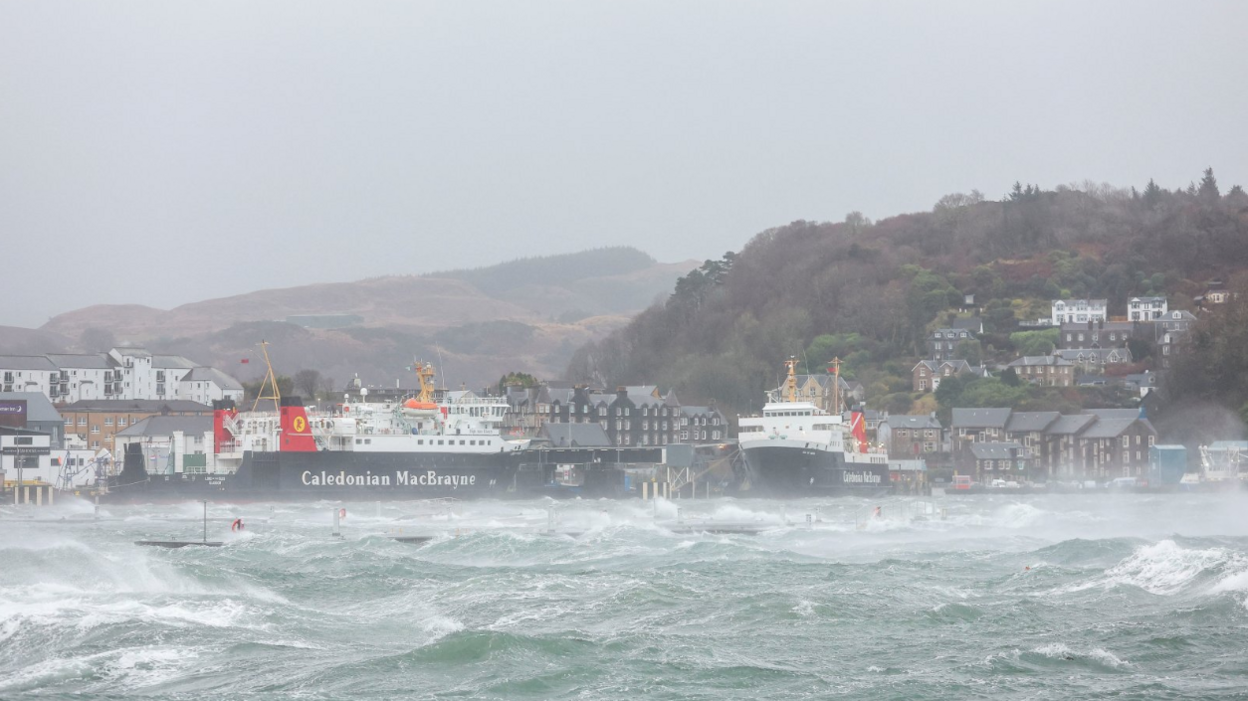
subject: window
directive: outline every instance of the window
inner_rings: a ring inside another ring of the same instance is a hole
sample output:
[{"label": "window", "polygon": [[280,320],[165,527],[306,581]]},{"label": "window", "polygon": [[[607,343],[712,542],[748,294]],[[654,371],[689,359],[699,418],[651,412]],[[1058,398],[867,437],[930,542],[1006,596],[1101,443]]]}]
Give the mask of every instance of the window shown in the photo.
[{"label": "window", "polygon": [[91,428],[91,433],[93,434],[97,434],[100,432],[99,425],[92,425]]},{"label": "window", "polygon": [[1129,448],[1130,446],[1130,436],[1123,436],[1122,443],[1123,448]]},{"label": "window", "polygon": [[106,427],[113,426],[114,421],[112,417],[106,417],[104,421],[104,424]]},{"label": "window", "polygon": [[77,420],[77,425],[80,427],[84,427],[87,425],[87,421],[86,417],[79,416]]}]

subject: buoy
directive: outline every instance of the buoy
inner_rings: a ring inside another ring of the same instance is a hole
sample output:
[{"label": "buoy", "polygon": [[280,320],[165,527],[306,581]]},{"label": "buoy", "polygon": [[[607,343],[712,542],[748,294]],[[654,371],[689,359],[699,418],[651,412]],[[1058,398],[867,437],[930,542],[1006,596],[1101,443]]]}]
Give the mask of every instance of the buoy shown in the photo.
[{"label": "buoy", "polygon": [[1030,566],[1025,566],[1025,571],[1030,571]]},{"label": "buoy", "polygon": [[231,531],[240,531],[244,529],[244,524],[241,518],[236,518],[231,525]]},{"label": "buoy", "polygon": [[339,513],[339,517],[341,518],[345,518],[347,514],[347,512],[345,508],[340,508]]}]

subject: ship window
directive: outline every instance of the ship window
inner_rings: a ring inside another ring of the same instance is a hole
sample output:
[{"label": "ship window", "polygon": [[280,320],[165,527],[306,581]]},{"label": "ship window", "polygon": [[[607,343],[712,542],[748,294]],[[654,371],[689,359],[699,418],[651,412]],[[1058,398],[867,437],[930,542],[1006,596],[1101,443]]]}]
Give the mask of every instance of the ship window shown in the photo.
[{"label": "ship window", "polygon": [[459,442],[460,445],[465,445],[465,441],[461,439]]},{"label": "ship window", "polygon": [[366,438],[365,440],[365,444],[371,444],[371,439]]},{"label": "ship window", "polygon": [[418,445],[423,445],[424,443],[423,439],[419,439],[418,441]]},{"label": "ship window", "polygon": [[438,440],[438,445],[443,445],[444,443],[445,442],[441,439]]},{"label": "ship window", "polygon": [[362,444],[362,439],[356,437],[355,442],[357,445]]}]

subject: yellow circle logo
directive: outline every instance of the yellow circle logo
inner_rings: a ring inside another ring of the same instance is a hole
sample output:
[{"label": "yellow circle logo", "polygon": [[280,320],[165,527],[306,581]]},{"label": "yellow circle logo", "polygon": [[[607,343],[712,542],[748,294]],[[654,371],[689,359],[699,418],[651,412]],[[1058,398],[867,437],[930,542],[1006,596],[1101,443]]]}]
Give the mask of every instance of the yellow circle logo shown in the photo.
[{"label": "yellow circle logo", "polygon": [[306,431],[307,427],[307,423],[306,419],[302,416],[296,416],[293,423],[293,426],[296,433],[302,433]]}]

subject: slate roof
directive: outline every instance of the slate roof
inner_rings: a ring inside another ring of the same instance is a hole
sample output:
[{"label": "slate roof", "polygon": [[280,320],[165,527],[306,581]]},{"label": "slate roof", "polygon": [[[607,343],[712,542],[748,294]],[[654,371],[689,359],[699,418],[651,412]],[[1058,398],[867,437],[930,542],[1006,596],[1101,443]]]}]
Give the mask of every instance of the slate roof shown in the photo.
[{"label": "slate roof", "polygon": [[566,423],[550,422],[543,425],[540,435],[548,439],[553,447],[611,447],[611,443],[606,433],[598,423]]},{"label": "slate roof", "polygon": [[993,443],[985,442],[978,442],[971,445],[971,451],[976,460],[1006,460],[1021,457],[1017,452],[1011,456],[1010,450],[1021,451],[1022,445],[1016,442],[997,442]]},{"label": "slate roof", "polygon": [[1036,432],[1043,431],[1051,425],[1060,415],[1057,411],[1049,412],[1015,412],[1011,414],[1006,426],[1006,432]]},{"label": "slate roof", "polygon": [[188,435],[197,436],[214,431],[214,420],[212,416],[153,416],[144,419],[117,433],[118,437],[169,437],[176,431],[181,431]]},{"label": "slate roof", "polygon": [[0,356],[0,370],[29,371],[60,371],[46,356],[10,355]]},{"label": "slate roof", "polygon": [[952,413],[952,419],[951,426],[955,428],[1004,428],[1010,416],[1011,410],[1007,408],[953,408]]},{"label": "slate roof", "polygon": [[1102,420],[1106,419],[1125,418],[1135,419],[1140,417],[1140,409],[1136,408],[1098,408],[1094,409],[1085,409],[1083,413],[1090,414],[1095,416]]},{"label": "slate roof", "polygon": [[48,354],[47,358],[59,368],[68,369],[94,369],[111,370],[118,366],[108,355],[102,354]]},{"label": "slate roof", "polygon": [[1009,363],[1007,367],[1038,366],[1070,366],[1072,363],[1058,356],[1047,355],[1043,356],[1023,356]]},{"label": "slate roof", "polygon": [[152,355],[152,369],[192,369],[196,367],[195,363],[182,356],[168,355]]},{"label": "slate roof", "polygon": [[1104,438],[1115,438],[1119,436],[1124,432],[1134,423],[1140,419],[1134,418],[1107,418],[1099,419],[1086,430],[1082,435],[1083,438],[1095,439]]},{"label": "slate roof", "polygon": [[1096,420],[1095,416],[1088,414],[1061,415],[1048,427],[1046,432],[1051,435],[1076,435],[1090,424]]},{"label": "slate roof", "polygon": [[1113,356],[1117,356],[1116,362],[1132,363],[1132,356],[1130,350],[1125,348],[1101,348],[1079,349],[1062,349],[1057,351],[1058,356],[1070,362],[1079,362],[1080,356],[1085,360],[1091,360],[1092,356],[1096,356],[1097,363],[1104,364]]},{"label": "slate roof", "polygon": [[26,419],[28,423],[39,422],[63,422],[63,418],[44,394],[40,392],[0,392],[0,400],[26,400],[27,412]]},{"label": "slate roof", "polygon": [[180,380],[184,382],[198,381],[213,382],[225,390],[243,390],[242,386],[237,380],[220,370],[208,367],[196,367]]},{"label": "slate roof", "polygon": [[881,424],[886,424],[890,427],[896,429],[910,429],[914,430],[927,429],[942,429],[940,422],[934,417],[928,414],[918,415],[899,415],[893,414],[882,420]]}]

